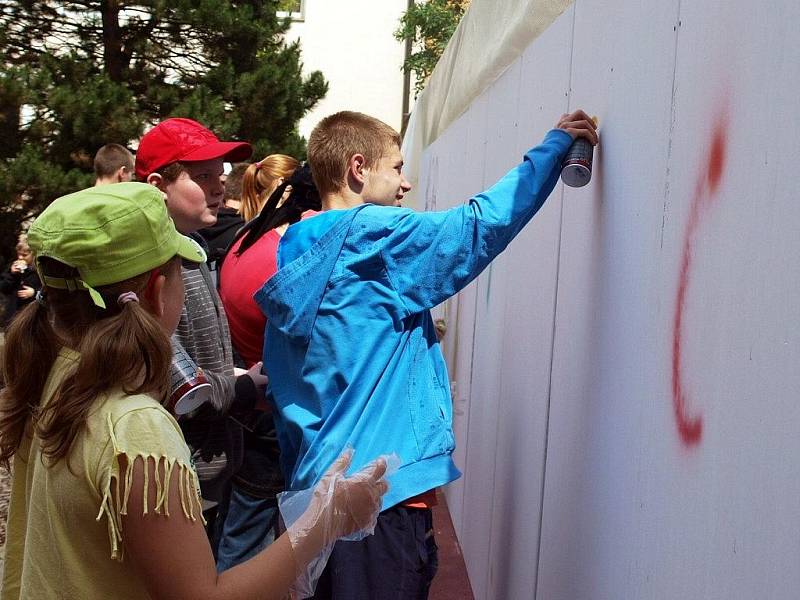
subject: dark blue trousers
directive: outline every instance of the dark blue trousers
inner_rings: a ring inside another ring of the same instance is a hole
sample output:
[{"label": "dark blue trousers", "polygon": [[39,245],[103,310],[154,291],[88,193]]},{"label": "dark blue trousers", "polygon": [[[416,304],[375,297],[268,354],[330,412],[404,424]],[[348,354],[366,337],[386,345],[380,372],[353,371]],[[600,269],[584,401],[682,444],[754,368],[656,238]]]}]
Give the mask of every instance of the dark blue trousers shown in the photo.
[{"label": "dark blue trousers", "polygon": [[313,599],[318,600],[425,600],[438,565],[437,548],[433,534],[432,510],[395,506],[379,514],[375,534],[357,542],[337,542],[326,567],[319,579]]}]

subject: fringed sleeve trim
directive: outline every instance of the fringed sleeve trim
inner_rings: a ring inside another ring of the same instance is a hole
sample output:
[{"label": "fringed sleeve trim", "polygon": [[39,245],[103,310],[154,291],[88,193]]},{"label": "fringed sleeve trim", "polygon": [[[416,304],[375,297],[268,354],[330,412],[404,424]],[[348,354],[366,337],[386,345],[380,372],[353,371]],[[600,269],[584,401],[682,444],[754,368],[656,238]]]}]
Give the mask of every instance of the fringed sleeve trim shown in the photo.
[{"label": "fringed sleeve trim", "polygon": [[[151,513],[170,517],[169,497],[170,483],[173,476],[179,476],[178,486],[181,508],[184,516],[192,521],[199,519],[205,524],[202,513],[198,477],[193,467],[180,459],[151,453],[129,453],[119,448],[114,432],[113,422],[109,414],[108,423],[114,454],[111,463],[106,467],[107,471],[106,483],[96,521],[100,521],[104,515],[107,519],[112,560],[122,561],[124,557],[122,517],[128,514],[127,509],[132,489],[133,466],[136,459],[140,457],[146,465],[151,457],[155,464],[155,476],[156,498],[151,512],[149,498],[150,472],[148,468],[144,468],[143,503],[143,515]],[[120,468],[120,456],[125,456],[128,467],[125,473],[124,497],[121,497]]]}]

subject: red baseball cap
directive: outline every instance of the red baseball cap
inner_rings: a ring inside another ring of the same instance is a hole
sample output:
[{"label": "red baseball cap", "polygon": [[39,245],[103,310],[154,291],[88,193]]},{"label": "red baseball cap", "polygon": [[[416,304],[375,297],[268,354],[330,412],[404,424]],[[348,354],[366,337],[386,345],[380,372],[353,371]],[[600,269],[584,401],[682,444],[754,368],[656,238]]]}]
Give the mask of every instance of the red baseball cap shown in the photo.
[{"label": "red baseball cap", "polygon": [[241,162],[252,155],[252,146],[246,142],[222,142],[210,130],[193,120],[185,118],[170,118],[159,123],[142,137],[136,154],[135,167],[136,175],[142,180],[160,168],[177,161],[187,162],[200,161],[221,158],[228,162]]}]

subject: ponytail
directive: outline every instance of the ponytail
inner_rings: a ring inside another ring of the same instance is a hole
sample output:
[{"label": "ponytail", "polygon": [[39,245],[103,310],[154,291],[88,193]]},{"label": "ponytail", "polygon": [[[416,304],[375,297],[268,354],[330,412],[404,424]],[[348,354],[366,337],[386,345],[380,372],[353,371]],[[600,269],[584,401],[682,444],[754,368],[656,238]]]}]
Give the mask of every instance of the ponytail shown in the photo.
[{"label": "ponytail", "polygon": [[0,392],[0,464],[9,470],[11,459],[21,444],[29,418],[37,412],[48,376],[57,356],[61,344],[48,319],[47,311],[39,300],[29,304],[16,315],[6,333],[3,357],[2,374],[4,386]]},{"label": "ponytail", "polygon": [[[7,465],[18,449],[30,421],[32,428],[26,434],[35,433],[41,442],[42,456],[54,462],[67,456],[76,437],[82,430],[97,400],[103,393],[120,389],[126,394],[149,394],[161,402],[167,398],[172,351],[169,338],[155,318],[137,300],[117,304],[120,293],[135,291],[142,297],[150,274],[146,273],[126,281],[98,288],[106,301],[107,309],[97,308],[85,292],[47,289],[47,309],[39,302],[30,303],[15,319],[7,334],[3,370],[7,387],[0,392],[0,463]],[[49,400],[43,406],[41,401],[47,379],[62,346],[72,346],[81,355],[76,368],[64,377]],[[42,259],[49,275],[61,275],[71,268],[51,259]],[[172,277],[179,276],[180,260],[173,259],[161,268],[161,272]],[[52,320],[66,339],[57,336]]]},{"label": "ponytail", "polygon": [[[241,255],[268,231],[285,224],[292,224],[300,220],[303,213],[309,210],[321,210],[321,200],[311,174],[310,168],[307,164],[297,168],[290,177],[275,189],[256,218],[238,232],[234,242],[238,239],[243,238],[242,242],[236,254]],[[281,204],[280,202],[287,188],[290,188],[289,197]]]},{"label": "ponytail", "polygon": [[149,394],[163,403],[167,397],[168,379],[172,353],[169,339],[157,321],[137,302],[125,302],[117,315],[97,321],[89,327],[76,349],[81,357],[75,371],[62,381],[50,402],[40,409],[36,432],[42,443],[42,456],[55,461],[67,455],[74,440],[82,429],[98,395],[111,389],[121,389],[126,395]]},{"label": "ponytail", "polygon": [[290,156],[282,154],[272,154],[260,161],[252,164],[246,170],[242,180],[242,193],[240,211],[241,215],[247,223],[257,216],[261,210],[264,198],[268,195],[272,194],[282,179],[288,178],[301,164],[298,160]]},{"label": "ponytail", "polygon": [[243,176],[242,183],[241,205],[239,211],[246,223],[251,220],[259,213],[259,196],[256,184],[256,177],[260,163],[254,163],[248,166]]}]

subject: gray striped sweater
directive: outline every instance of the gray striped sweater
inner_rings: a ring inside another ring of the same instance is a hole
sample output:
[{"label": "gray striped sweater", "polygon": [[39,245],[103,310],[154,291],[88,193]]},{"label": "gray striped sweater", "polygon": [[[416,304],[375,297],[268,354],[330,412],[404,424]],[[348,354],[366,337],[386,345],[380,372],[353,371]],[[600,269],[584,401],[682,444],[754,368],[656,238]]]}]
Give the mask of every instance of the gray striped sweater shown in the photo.
[{"label": "gray striped sweater", "polygon": [[182,268],[182,275],[185,287],[185,300],[178,326],[174,336],[204,373],[212,388],[210,406],[201,407],[196,413],[181,420],[181,426],[191,450],[200,481],[203,498],[212,502],[220,500],[220,495],[225,483],[238,466],[242,452],[242,435],[240,426],[225,416],[234,401],[236,377],[234,373],[233,355],[227,319],[207,266],[203,264],[196,268]]}]

